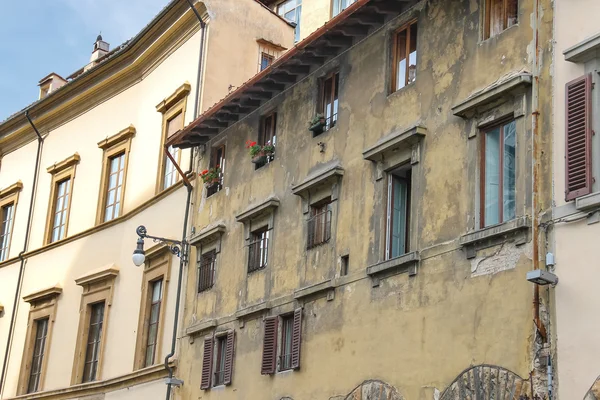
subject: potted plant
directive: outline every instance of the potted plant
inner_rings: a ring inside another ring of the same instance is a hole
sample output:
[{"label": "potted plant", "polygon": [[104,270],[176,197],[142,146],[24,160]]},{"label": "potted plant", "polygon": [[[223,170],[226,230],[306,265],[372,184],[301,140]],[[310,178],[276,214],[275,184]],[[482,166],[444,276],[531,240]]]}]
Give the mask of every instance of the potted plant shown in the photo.
[{"label": "potted plant", "polygon": [[324,115],[322,114],[318,114],[310,121],[309,126],[309,130],[313,132],[315,134],[319,134],[323,132],[325,128],[326,124],[326,119]]},{"label": "potted plant", "polygon": [[263,163],[266,161],[267,157],[263,151],[263,147],[259,145],[254,141],[247,141],[246,143],[246,147],[249,151],[249,153],[252,159],[252,163]]},{"label": "potted plant", "polygon": [[262,148],[262,151],[265,156],[272,160],[275,152],[275,148],[271,143],[269,140]]},{"label": "potted plant", "polygon": [[215,167],[203,170],[199,175],[201,177],[206,188],[209,188],[220,183],[221,174],[221,170],[219,164]]}]

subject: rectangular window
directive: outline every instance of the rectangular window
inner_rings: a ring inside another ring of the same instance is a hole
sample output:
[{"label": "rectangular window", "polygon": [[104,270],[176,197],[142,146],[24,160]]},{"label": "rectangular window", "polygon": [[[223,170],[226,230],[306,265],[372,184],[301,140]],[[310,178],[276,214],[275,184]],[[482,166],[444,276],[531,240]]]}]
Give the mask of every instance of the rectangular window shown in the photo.
[{"label": "rectangular window", "polygon": [[219,176],[217,182],[210,184],[207,188],[207,192],[206,196],[209,197],[218,192],[222,189],[223,185],[223,179],[225,168],[225,159],[226,149],[225,145],[220,145],[222,146],[212,148],[211,153],[210,165],[209,168],[212,169],[219,169],[220,171]]},{"label": "rectangular window", "polygon": [[294,318],[293,314],[281,317],[281,351],[279,369],[281,371],[288,370],[292,368],[292,340],[293,334]]},{"label": "rectangular window", "polygon": [[224,384],[225,372],[225,366],[226,362],[225,360],[226,354],[227,336],[221,336],[216,338],[216,360],[215,371],[214,375],[213,386],[218,386]]},{"label": "rectangular window", "polygon": [[337,120],[338,110],[339,78],[339,72],[335,72],[322,79],[321,85],[319,113],[325,117],[325,126],[324,130],[327,130],[335,126]]},{"label": "rectangular window", "polygon": [[258,145],[262,146],[263,148],[271,146],[270,151],[265,151],[262,160],[258,160],[255,164],[256,169],[260,168],[274,159],[276,143],[276,135],[277,113],[274,112],[261,118],[259,130]]},{"label": "rectangular window", "polygon": [[386,259],[391,259],[402,255],[408,252],[409,246],[409,242],[411,181],[411,171],[409,166],[402,166],[388,174],[387,208],[386,223]]},{"label": "rectangular window", "polygon": [[308,222],[308,235],[307,248],[309,249],[329,241],[331,236],[332,205],[330,198],[327,199],[310,207],[310,218]]},{"label": "rectangular window", "polygon": [[296,24],[295,30],[294,32],[295,42],[298,42],[300,39],[300,25],[302,5],[301,6],[302,0],[286,0],[277,5],[277,13],[284,18]]},{"label": "rectangular window", "polygon": [[348,275],[349,271],[349,255],[344,255],[343,257],[342,255],[340,262],[341,262],[340,275],[340,276],[344,276]]},{"label": "rectangular window", "polygon": [[518,23],[518,0],[486,0],[485,4],[484,27],[484,40],[499,34],[508,28]]},{"label": "rectangular window", "polygon": [[393,37],[391,85],[391,91],[392,93],[412,83],[416,80],[417,53],[417,24],[415,20],[396,32]]},{"label": "rectangular window", "polygon": [[93,382],[96,378],[100,351],[103,323],[104,317],[105,301],[90,305],[91,309],[86,347],[85,360],[82,381],[83,383],[88,382]]},{"label": "rectangular window", "polygon": [[120,216],[121,215],[122,193],[124,181],[125,169],[125,153],[120,153],[108,159],[108,172],[106,192],[104,211],[104,222],[109,221]]},{"label": "rectangular window", "polygon": [[344,10],[349,6],[357,1],[358,0],[332,0],[332,17],[334,17]]},{"label": "rectangular window", "polygon": [[267,265],[269,235],[268,227],[264,227],[251,233],[251,241],[249,245],[249,249],[248,272],[252,272],[266,267]]},{"label": "rectangular window", "polygon": [[209,252],[199,255],[198,266],[198,293],[202,292],[211,288],[214,284],[214,278],[216,262],[216,251],[214,250],[209,251]]},{"label": "rectangular window", "polygon": [[274,56],[266,53],[265,52],[261,52],[260,71],[264,70],[272,64],[274,60]]},{"label": "rectangular window", "polygon": [[27,393],[32,393],[37,392],[40,388],[40,381],[42,370],[42,365],[46,347],[46,341],[48,333],[48,328],[49,318],[47,317],[35,321],[36,328],[35,329],[35,339],[30,370]]},{"label": "rectangular window", "polygon": [[148,321],[148,333],[145,357],[145,365],[146,367],[154,365],[158,334],[158,330],[161,307],[163,287],[163,280],[160,279],[155,281],[151,282],[151,292],[150,315]]},{"label": "rectangular window", "polygon": [[[167,189],[178,181],[178,173],[173,162],[167,157],[165,157],[163,184],[163,189]],[[179,130],[183,128],[183,112],[180,112],[171,119],[167,121],[167,137],[169,137]],[[178,163],[180,161],[181,149],[169,146],[168,151]]]},{"label": "rectangular window", "polygon": [[71,191],[71,179],[69,178],[56,183],[55,196],[53,203],[53,207],[52,230],[50,238],[50,243],[63,239],[66,235],[67,220],[69,209],[69,203]]},{"label": "rectangular window", "polygon": [[0,223],[0,261],[8,260],[8,254],[10,242],[13,223],[14,213],[14,203],[10,203],[1,207]]},{"label": "rectangular window", "polygon": [[516,124],[514,120],[499,126],[495,127],[485,132],[482,136],[482,161],[481,182],[482,186],[481,193],[481,228],[486,227],[514,219],[516,215],[515,190],[516,178],[515,170],[516,164]]}]

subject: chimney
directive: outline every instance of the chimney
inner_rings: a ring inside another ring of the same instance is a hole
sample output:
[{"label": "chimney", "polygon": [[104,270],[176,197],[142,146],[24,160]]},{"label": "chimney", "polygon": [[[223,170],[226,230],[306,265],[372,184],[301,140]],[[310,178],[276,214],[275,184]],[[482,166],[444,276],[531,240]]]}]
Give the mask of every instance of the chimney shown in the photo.
[{"label": "chimney", "polygon": [[84,71],[86,71],[98,64],[98,60],[100,59],[109,52],[109,43],[103,41],[102,35],[98,35],[95,43],[94,44],[93,51],[90,59],[90,63],[84,67]]},{"label": "chimney", "polygon": [[53,92],[67,83],[67,81],[63,78],[57,74],[53,72],[45,77],[39,81],[38,86],[40,87],[39,100],[45,97],[49,94]]}]

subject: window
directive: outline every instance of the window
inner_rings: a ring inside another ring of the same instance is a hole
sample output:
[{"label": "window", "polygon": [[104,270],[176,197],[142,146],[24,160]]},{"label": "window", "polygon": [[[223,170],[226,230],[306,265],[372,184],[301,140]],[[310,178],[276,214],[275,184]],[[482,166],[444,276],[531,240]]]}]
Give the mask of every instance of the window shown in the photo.
[{"label": "window", "polygon": [[216,363],[214,377],[213,386],[218,386],[224,383],[225,364],[226,346],[226,337],[221,336],[216,338]]},{"label": "window", "polygon": [[[273,146],[273,150],[276,148],[276,135],[277,113],[274,112],[261,118],[259,132],[258,144],[263,147],[267,145]],[[255,162],[255,168],[257,169],[262,167],[273,160],[275,155],[275,151],[264,154],[262,161]]]},{"label": "window", "polygon": [[216,262],[216,250],[212,250],[204,254],[199,253],[198,268],[198,293],[205,291],[211,288],[214,284],[214,278]]},{"label": "window", "polygon": [[67,179],[57,183],[56,196],[54,200],[53,214],[54,214],[51,237],[50,242],[54,242],[58,240],[63,239],[66,235],[66,227],[67,223],[66,221],[68,213],[68,206],[70,198],[71,188],[71,179]]},{"label": "window", "polygon": [[1,212],[0,219],[1,224],[0,229],[0,261],[8,260],[8,255],[10,242],[13,223],[14,215],[14,210],[15,208],[14,203],[10,203],[1,207]]},{"label": "window", "polygon": [[[163,185],[162,189],[166,189],[175,184],[178,180],[179,176],[174,163],[167,157],[165,157],[164,170]],[[179,112],[174,117],[167,121],[167,137],[169,137],[178,131],[183,128],[183,112]],[[168,150],[172,157],[179,163],[180,161],[181,151],[180,149],[169,146]]]},{"label": "window", "polygon": [[209,197],[218,192],[222,189],[223,185],[223,179],[225,168],[225,159],[226,149],[225,144],[217,147],[213,147],[211,150],[210,166],[208,167],[211,169],[219,169],[220,171],[218,181],[207,186],[207,192],[206,196]]},{"label": "window", "polygon": [[416,80],[417,53],[417,23],[414,21],[395,32],[393,37],[391,87],[392,93],[412,83]]},{"label": "window", "polygon": [[32,358],[27,393],[33,393],[38,391],[40,387],[40,380],[42,369],[42,363],[45,352],[49,318],[47,317],[35,321],[35,341]]},{"label": "window", "polygon": [[75,173],[75,169],[80,160],[80,156],[77,153],[60,162],[56,163],[46,170],[52,175],[51,183],[50,200],[46,225],[46,231],[44,243],[51,243],[65,238],[67,234],[70,210]]},{"label": "window", "polygon": [[85,356],[85,360],[82,383],[96,381],[98,366],[104,317],[105,303],[101,302],[91,305],[91,307],[87,343]]},{"label": "window", "polygon": [[266,53],[265,52],[261,52],[260,71],[264,70],[272,64],[274,60],[274,56]]},{"label": "window", "polygon": [[309,249],[324,243],[328,242],[331,236],[332,206],[331,199],[328,198],[310,207],[310,218],[308,221],[308,235],[307,248]]},{"label": "window", "polygon": [[408,252],[409,246],[409,230],[411,183],[411,172],[409,164],[388,173],[387,186],[387,202],[386,225],[386,259],[391,259],[402,255]]},{"label": "window", "polygon": [[340,261],[341,265],[340,272],[340,276],[344,276],[348,275],[349,271],[349,255],[342,255]]},{"label": "window", "polygon": [[[214,386],[226,385],[230,385],[232,381],[235,332],[231,330],[226,332],[216,334],[216,337],[210,336],[205,338],[204,343],[204,350],[202,360],[201,389],[207,390]],[[215,371],[213,375],[212,371]]]},{"label": "window", "polygon": [[286,0],[277,5],[277,13],[281,16],[290,21],[296,24],[294,35],[296,43],[300,40],[300,29],[301,11],[302,7],[301,4],[301,0]]},{"label": "window", "polygon": [[277,370],[281,372],[287,370],[300,368],[301,333],[302,331],[302,309],[300,308],[290,314],[281,316],[272,316],[264,318],[264,328],[263,349],[261,369],[261,375],[274,374]]},{"label": "window", "polygon": [[508,28],[518,23],[518,0],[485,0],[484,33],[484,40],[499,34]]},{"label": "window", "polygon": [[251,233],[251,241],[249,245],[248,273],[267,267],[269,233],[268,227],[263,227]]},{"label": "window", "polygon": [[148,321],[148,330],[146,350],[145,361],[145,365],[146,367],[154,365],[158,335],[158,328],[161,308],[163,287],[163,280],[161,279],[151,282],[151,292],[150,317]]},{"label": "window", "polygon": [[332,17],[334,17],[344,10],[349,6],[357,1],[358,0],[332,0]]},{"label": "window", "polygon": [[98,143],[99,147],[104,150],[104,155],[102,171],[100,200],[97,215],[97,224],[113,220],[123,214],[123,203],[125,195],[125,191],[128,161],[132,138],[135,134],[135,128],[131,126],[118,133]]},{"label": "window", "polygon": [[481,228],[486,227],[514,219],[516,215],[515,190],[516,176],[515,172],[516,162],[516,124],[514,120],[490,129],[485,132],[482,136],[481,191]]},{"label": "window", "polygon": [[324,78],[321,83],[320,99],[319,104],[319,113],[325,117],[325,131],[335,126],[337,119],[338,110],[339,74],[338,72],[334,72]]}]

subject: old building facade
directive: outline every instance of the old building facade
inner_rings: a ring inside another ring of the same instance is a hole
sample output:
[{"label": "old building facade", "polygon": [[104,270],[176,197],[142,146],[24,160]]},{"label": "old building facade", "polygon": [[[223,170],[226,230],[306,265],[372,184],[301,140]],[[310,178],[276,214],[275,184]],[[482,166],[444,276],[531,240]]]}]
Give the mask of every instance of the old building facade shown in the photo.
[{"label": "old building facade", "polygon": [[[53,73],[41,80],[39,100],[0,123],[0,362],[1,368],[0,399],[72,399],[76,398],[113,399],[163,399],[167,392],[165,358],[173,352],[180,260],[163,245],[146,242],[145,264],[134,267],[131,255],[136,246],[136,226],[145,225],[151,235],[181,240],[187,191],[181,173],[192,166],[193,152],[164,147],[166,137],[191,122],[199,114],[260,70],[261,54],[268,50],[273,59],[293,44],[293,26],[255,0],[173,1],[166,3],[164,9],[137,36],[112,50],[101,36],[97,38],[89,64],[65,79]],[[170,368],[176,368],[178,355],[169,358]]]},{"label": "old building facade", "polygon": [[552,131],[552,5],[550,1],[357,0],[345,2],[333,19],[313,33],[304,30],[319,9],[334,10],[331,1],[302,1],[299,41],[295,47],[167,141],[178,148],[198,148],[199,154],[191,217],[190,262],[187,268],[178,375],[185,383],[174,392],[178,399],[518,399],[547,398],[546,368],[553,331],[547,314],[548,294],[525,280],[526,272],[541,267],[547,244],[539,230],[540,213],[551,208],[551,137],[540,133]]}]

